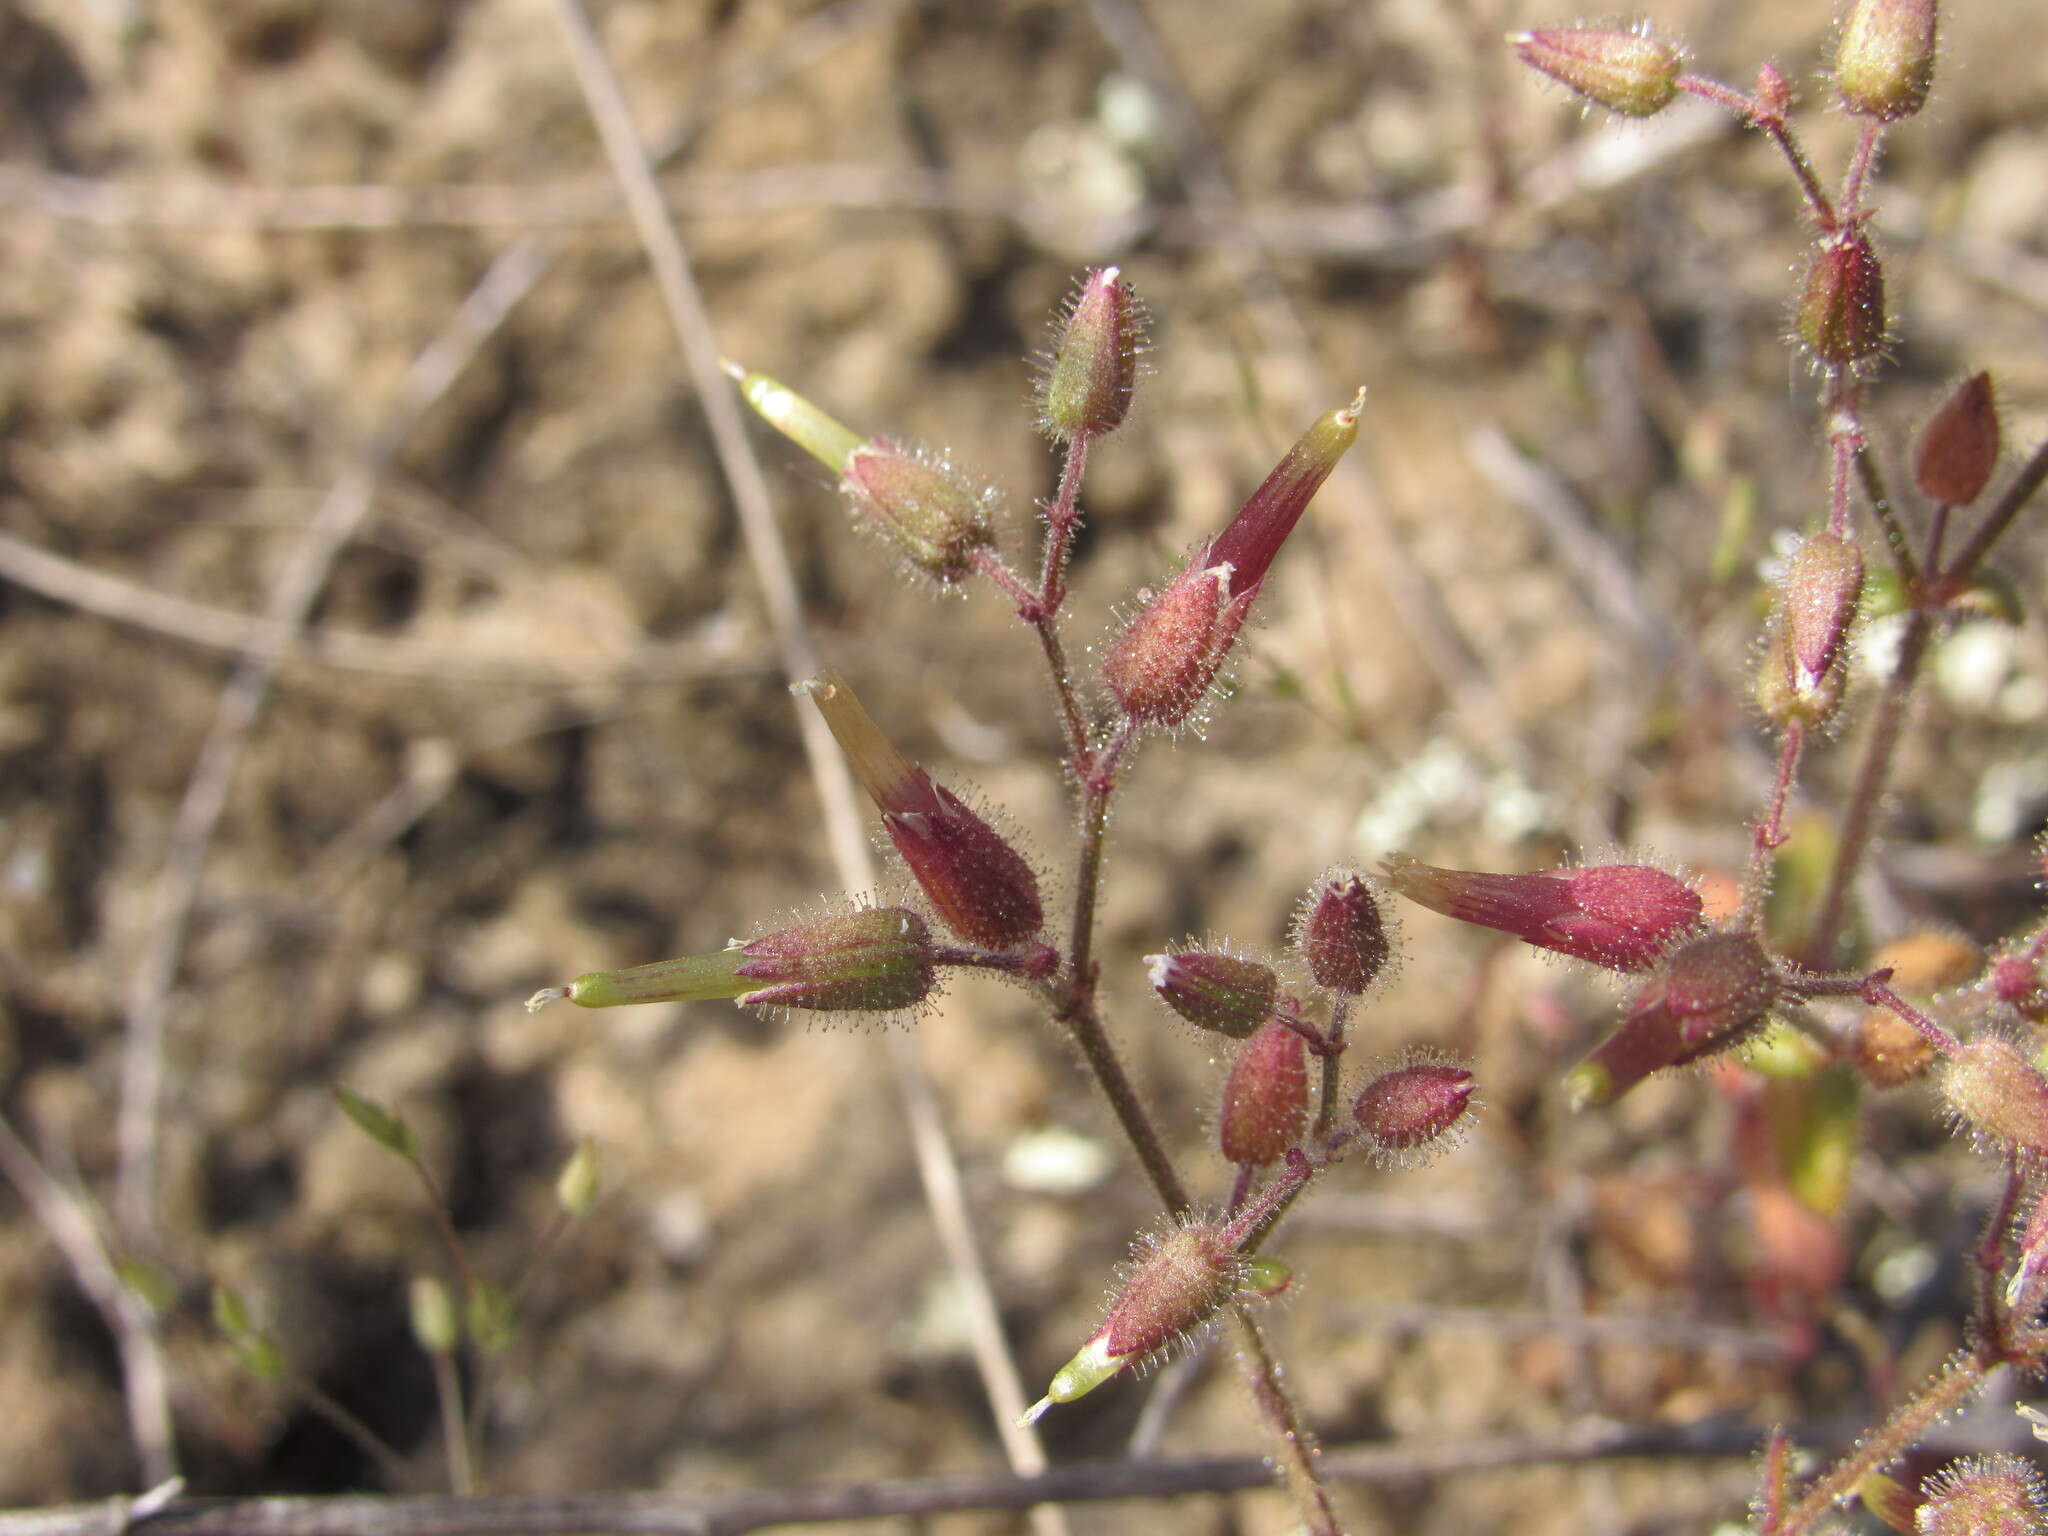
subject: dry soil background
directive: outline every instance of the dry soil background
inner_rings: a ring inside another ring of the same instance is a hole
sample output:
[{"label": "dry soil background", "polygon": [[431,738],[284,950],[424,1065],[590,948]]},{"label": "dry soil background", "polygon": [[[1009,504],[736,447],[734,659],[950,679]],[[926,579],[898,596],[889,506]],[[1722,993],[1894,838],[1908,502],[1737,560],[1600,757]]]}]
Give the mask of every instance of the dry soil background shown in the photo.
[{"label": "dry soil background", "polygon": [[[163,1329],[193,1492],[433,1488],[442,1475],[429,1370],[407,1335],[406,1284],[441,1260],[418,1190],[334,1109],[335,1082],[404,1107],[482,1270],[513,1277],[550,1219],[552,1176],[579,1139],[603,1149],[607,1197],[533,1281],[518,1339],[493,1371],[483,1470],[494,1490],[756,1487],[993,1466],[998,1458],[875,1038],[761,1024],[724,1006],[526,1015],[526,993],[585,969],[713,947],[828,890],[832,878],[787,696],[699,410],[543,0],[0,0],[0,554],[0,1104],[55,1177],[113,1203],[122,1074],[137,1018],[162,1007],[165,1077],[153,1220],[123,1238],[173,1283]],[[1708,872],[1736,867],[1762,761],[1740,684],[1761,559],[1824,495],[1809,380],[1778,341],[1800,231],[1788,182],[1763,145],[1690,117],[1615,133],[1511,67],[1499,34],[1543,18],[1495,0],[803,3],[607,0],[595,15],[674,196],[726,353],[792,382],[851,422],[936,443],[1008,488],[1014,546],[1051,464],[1028,419],[1028,354],[1078,269],[1121,262],[1157,317],[1141,409],[1097,455],[1076,579],[1077,640],[1230,510],[1307,419],[1368,384],[1358,476],[1333,486],[1269,587],[1235,700],[1203,740],[1145,748],[1116,822],[1106,953],[1118,1035],[1207,1189],[1225,1188],[1203,1136],[1215,1066],[1148,1002],[1136,956],[1188,932],[1271,944],[1311,875],[1398,849],[1485,867],[1534,867],[1572,846],[1646,843]],[[1870,1194],[1844,1212],[1850,1279],[1825,1308],[1763,1316],[1743,1278],[1758,1238],[1726,1153],[1728,1111],[1702,1077],[1654,1084],[1614,1114],[1573,1122],[1554,1083],[1612,1006],[1595,988],[1417,915],[1405,977],[1368,1024],[1375,1045],[1433,1041],[1474,1055],[1489,1107],[1472,1145],[1421,1176],[1367,1174],[1308,1206],[1288,1250],[1305,1282],[1276,1325],[1310,1415],[1332,1441],[1533,1431],[1593,1414],[1643,1421],[1863,1411],[1863,1386],[1952,1343],[1958,1288],[1877,1283],[1884,1259],[1949,1251],[1974,1186],[1916,1099],[1880,1111]],[[1956,7],[1934,107],[1899,133],[1879,206],[1900,327],[1875,415],[1904,428],[1964,369],[1994,368],[2016,441],[2048,424],[2048,90],[2027,5]],[[1067,1357],[1149,1202],[1067,1052],[1013,992],[963,986],[918,1035],[954,1131],[1007,1325],[1032,1381]],[[911,754],[976,785],[1052,851],[1068,814],[1034,650],[989,595],[935,601],[847,529],[819,474],[762,438],[817,641]],[[1924,716],[1942,740],[1909,758],[1872,922],[1884,933],[1931,920],[1992,937],[2019,914],[2048,781],[2039,629],[1951,641]],[[0,1197],[0,1504],[106,1494],[135,1485],[113,1348],[39,1221]],[[1739,1513],[1748,1470],[1728,1464],[1509,1472],[1345,1497],[1361,1534],[1698,1530]],[[305,538],[359,488],[369,497],[233,766],[167,990],[146,982],[194,764]],[[1826,3],[1660,5],[1705,70],[1741,82],[1767,54],[1810,83],[1830,32]],[[406,1475],[381,1473],[283,1387],[251,1381],[205,1317],[209,1282],[234,1283],[304,1372],[397,1446]],[[535,280],[445,394],[413,410],[402,381],[495,260],[525,240]],[[1262,1493],[1075,1513],[1079,1531],[1279,1531],[1286,1507]],[[1163,1442],[1171,1454],[1258,1448],[1227,1368],[1184,1401]],[[1121,1385],[1046,1420],[1055,1457],[1115,1454],[1144,1397]],[[2005,562],[2025,594],[2042,590],[2038,537]],[[1814,109],[1817,152],[1839,165],[1845,123]],[[1013,1516],[958,1516],[932,1531],[1013,1531]],[[1597,1337],[1565,1324],[1595,1314],[1650,1321]]]}]

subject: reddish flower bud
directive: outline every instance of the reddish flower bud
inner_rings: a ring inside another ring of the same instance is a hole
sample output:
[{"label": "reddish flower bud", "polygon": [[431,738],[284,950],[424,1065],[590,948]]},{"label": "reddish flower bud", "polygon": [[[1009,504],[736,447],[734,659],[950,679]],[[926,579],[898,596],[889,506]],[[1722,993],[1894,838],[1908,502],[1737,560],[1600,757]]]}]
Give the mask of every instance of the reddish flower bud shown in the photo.
[{"label": "reddish flower bud", "polygon": [[1968,506],[1983,492],[1996,466],[2000,448],[2000,426],[1991,378],[1988,372],[1979,372],[1961,383],[1927,423],[1918,442],[1914,467],[1917,485],[1930,500],[1942,506]]},{"label": "reddish flower bud", "polygon": [[1514,876],[1436,868],[1401,854],[1386,860],[1383,870],[1394,890],[1426,907],[1459,920],[1504,931],[1530,944],[1617,969],[1638,970],[1652,965],[1701,920],[1700,896],[1684,881],[1652,866],[1631,864],[1564,868]]},{"label": "reddish flower bud", "polygon": [[1294,947],[1306,962],[1315,985],[1348,996],[1358,996],[1369,990],[1386,969],[1393,955],[1392,932],[1369,882],[1357,873],[1339,871],[1323,876],[1309,892],[1295,920]]},{"label": "reddish flower bud", "polygon": [[1851,368],[1874,356],[1884,344],[1886,328],[1885,291],[1882,265],[1872,245],[1859,228],[1851,227],[1828,236],[1816,247],[1805,276],[1795,322],[1796,335],[1817,361],[1830,368]]},{"label": "reddish flower bud", "polygon": [[1152,1242],[1112,1302],[1105,1319],[1079,1352],[1055,1375],[1044,1396],[1025,1413],[1023,1423],[1035,1422],[1052,1404],[1072,1401],[1202,1326],[1235,1293],[1242,1269],[1221,1228],[1211,1225],[1181,1227]]},{"label": "reddish flower bud", "polygon": [[1122,715],[1134,723],[1177,727],[1186,721],[1202,703],[1241,626],[1251,600],[1249,592],[1232,601],[1226,596],[1232,575],[1228,567],[1202,568],[1189,566],[1145,606],[1110,646],[1102,667],[1103,680]]},{"label": "reddish flower bud", "polygon": [[773,379],[727,362],[725,371],[739,382],[743,396],[764,419],[840,476],[840,484],[863,523],[895,545],[912,567],[943,582],[959,581],[971,570],[973,551],[993,543],[993,493],[940,457],[911,451],[879,438],[864,440],[804,398]]},{"label": "reddish flower bud", "polygon": [[1221,1151],[1227,1162],[1260,1167],[1278,1161],[1299,1139],[1306,1124],[1309,1086],[1304,1039],[1298,1032],[1276,1019],[1269,1019],[1241,1045],[1225,1084],[1218,1128]]},{"label": "reddish flower bud", "polygon": [[1708,933],[1677,947],[1631,1000],[1624,1022],[1568,1075],[1567,1087],[1579,1107],[1608,1103],[1659,1069],[1686,1064],[1743,1042],[1761,1028],[1781,992],[1781,980],[1767,953],[1751,933],[1737,931]]},{"label": "reddish flower bud", "polygon": [[2009,1453],[1994,1453],[1961,1459],[1940,1472],[1924,1486],[1926,1501],[1916,1513],[1919,1536],[2038,1536],[2048,1524],[2048,1507],[2039,1473],[2025,1457]]},{"label": "reddish flower bud", "polygon": [[2044,979],[2039,960],[2030,953],[2023,951],[2002,955],[1993,962],[1988,978],[1989,989],[1997,1001],[2015,1009],[2032,1023],[2048,1022],[2048,984]]},{"label": "reddish flower bud", "polygon": [[2048,1152],[2048,1083],[2039,1070],[2008,1041],[1993,1035],[1981,1035],[1967,1042],[1945,1063],[1939,1085],[1951,1114],[1981,1138],[2013,1149],[2039,1154]]},{"label": "reddish flower bud", "polygon": [[564,987],[544,989],[527,1002],[530,1011],[563,997],[581,1007],[596,1008],[665,1001],[733,998],[748,1006],[777,1006],[827,1011],[893,1011],[915,1007],[933,992],[936,960],[927,925],[918,914],[902,907],[878,907],[835,914],[792,925],[719,952],[582,975]]},{"label": "reddish flower bud", "polygon": [[1911,116],[1921,109],[1931,84],[1936,58],[1937,0],[1854,0],[1842,26],[1835,62],[1835,84],[1843,105],[1854,114],[1888,120]]},{"label": "reddish flower bud", "polygon": [[1792,101],[1790,84],[1778,66],[1773,61],[1767,61],[1759,67],[1753,92],[1757,121],[1783,123],[1790,109]]},{"label": "reddish flower bud", "polygon": [[1791,629],[1782,605],[1771,623],[1755,681],[1755,701],[1764,717],[1781,728],[1797,722],[1806,726],[1820,726],[1833,718],[1841,706],[1846,690],[1846,669],[1837,665],[1816,676],[1809,675],[1794,658]]},{"label": "reddish flower bud", "polygon": [[1834,668],[1861,596],[1865,564],[1857,547],[1846,539],[1825,531],[1807,540],[1794,556],[1788,570],[1783,600],[1789,659],[1810,687]]},{"label": "reddish flower bud", "polygon": [[1661,111],[1675,96],[1683,58],[1675,47],[1644,32],[1601,28],[1539,30],[1510,34],[1509,41],[1524,62],[1602,106],[1627,116],[1646,117]]},{"label": "reddish flower bud", "polygon": [[1199,1027],[1242,1039],[1252,1036],[1272,1013],[1278,994],[1278,975],[1270,966],[1222,951],[1187,950],[1146,957],[1150,982],[1161,999],[1180,1016]]},{"label": "reddish flower bud", "polygon": [[1444,1062],[1419,1060],[1380,1073],[1356,1096],[1352,1115],[1369,1146],[1377,1152],[1404,1159],[1427,1148],[1447,1146],[1446,1136],[1465,1117],[1474,1091],[1470,1071]]},{"label": "reddish flower bud", "polygon": [[1138,371],[1144,328],[1143,308],[1115,267],[1091,270],[1063,318],[1042,386],[1042,425],[1051,436],[1066,442],[1103,435],[1121,424],[1129,408]]},{"label": "reddish flower bud", "polygon": [[857,778],[881,811],[884,829],[942,922],[957,936],[990,949],[1012,949],[1037,934],[1045,924],[1037,877],[1028,862],[991,824],[899,753],[867,714],[843,678],[831,672],[803,686],[818,706]]}]

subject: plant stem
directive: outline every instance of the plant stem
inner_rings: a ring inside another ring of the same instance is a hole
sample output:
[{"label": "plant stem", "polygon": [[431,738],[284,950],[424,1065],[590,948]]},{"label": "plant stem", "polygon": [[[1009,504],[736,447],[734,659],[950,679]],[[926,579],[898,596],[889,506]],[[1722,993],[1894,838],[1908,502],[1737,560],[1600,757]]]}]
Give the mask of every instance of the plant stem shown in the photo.
[{"label": "plant stem", "polygon": [[2048,475],[2048,438],[2035,448],[2017,475],[1948,568],[1948,573],[1957,578],[1968,578],[2017,515],[2039,490]]},{"label": "plant stem", "polygon": [[453,1351],[436,1349],[431,1354],[446,1454],[449,1467],[450,1491],[458,1497],[469,1497],[475,1493],[474,1471],[471,1457],[461,1383]]},{"label": "plant stem", "polygon": [[1753,928],[1760,924],[1764,893],[1767,887],[1771,856],[1786,840],[1783,822],[1785,807],[1796,778],[1805,738],[1804,723],[1794,718],[1786,724],[1773,785],[1766,808],[1756,821],[1752,834],[1752,849],[1745,879],[1742,922]]},{"label": "plant stem", "polygon": [[1238,1332],[1242,1359],[1259,1410],[1278,1445],[1281,1471],[1312,1536],[1342,1536],[1328,1490],[1315,1463],[1320,1449],[1301,1421],[1295,1405],[1283,1386],[1281,1370],[1249,1305],[1241,1300],[1232,1305],[1233,1322]]},{"label": "plant stem", "polygon": [[1883,534],[1902,584],[1909,589],[1917,583],[1920,569],[1912,553],[1910,539],[1897,514],[1880,466],[1866,445],[1855,457],[1855,467],[1869,507]]}]

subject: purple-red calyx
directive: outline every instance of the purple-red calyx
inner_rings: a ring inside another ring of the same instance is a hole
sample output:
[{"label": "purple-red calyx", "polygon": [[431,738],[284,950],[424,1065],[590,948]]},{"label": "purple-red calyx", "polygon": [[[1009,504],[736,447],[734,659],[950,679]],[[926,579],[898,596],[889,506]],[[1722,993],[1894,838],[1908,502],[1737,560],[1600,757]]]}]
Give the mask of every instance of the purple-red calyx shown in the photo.
[{"label": "purple-red calyx", "polygon": [[1037,877],[1029,863],[992,825],[899,752],[868,715],[842,676],[829,672],[803,686],[820,710],[857,778],[881,811],[885,830],[941,922],[958,937],[993,950],[1013,949],[1036,936],[1045,924]]},{"label": "purple-red calyx", "polygon": [[1387,859],[1383,868],[1389,884],[1402,895],[1444,915],[1511,934],[1529,944],[1619,970],[1643,970],[1657,963],[1677,940],[1700,925],[1702,910],[1698,893],[1678,877],[1649,865],[1627,864],[1570,867],[1524,874],[1495,874],[1438,868],[1400,854]]},{"label": "purple-red calyx", "polygon": [[1656,1071],[1689,1063],[1742,1043],[1761,1029],[1785,988],[1779,972],[1757,938],[1744,930],[1705,933],[1674,948],[1631,1000],[1624,1022],[1567,1075],[1567,1090],[1581,1108],[1610,1102]]},{"label": "purple-red calyx", "polygon": [[1226,657],[1274,559],[1318,490],[1356,439],[1365,393],[1362,388],[1349,405],[1325,413],[1303,434],[1220,534],[1199,547],[1183,570],[1145,605],[1112,644],[1103,664],[1103,678],[1121,713],[1133,724],[1179,727],[1198,709]]}]

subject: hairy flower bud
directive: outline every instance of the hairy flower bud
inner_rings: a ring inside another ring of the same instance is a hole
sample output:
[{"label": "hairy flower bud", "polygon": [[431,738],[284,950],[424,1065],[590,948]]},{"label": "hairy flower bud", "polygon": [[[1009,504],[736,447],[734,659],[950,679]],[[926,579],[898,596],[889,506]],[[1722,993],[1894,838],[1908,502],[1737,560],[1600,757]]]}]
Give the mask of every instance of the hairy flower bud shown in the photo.
[{"label": "hairy flower bud", "polygon": [[1815,249],[1808,266],[1795,319],[1796,335],[1818,362],[1830,369],[1852,368],[1876,355],[1884,343],[1886,328],[1885,289],[1881,260],[1860,228],[1850,227],[1825,237]]},{"label": "hairy flower bud", "polygon": [[1261,1167],[1277,1161],[1299,1140],[1307,1120],[1309,1088],[1304,1037],[1279,1019],[1269,1019],[1241,1045],[1224,1087],[1218,1129],[1221,1151],[1227,1162]]},{"label": "hairy flower bud", "polygon": [[2015,1009],[2025,1018],[2034,1023],[2048,1022],[2048,978],[2044,978],[2039,958],[2027,950],[1998,956],[1993,962],[1988,973],[1989,992],[1997,1001]]},{"label": "hairy flower bud", "polygon": [[992,494],[943,458],[916,452],[879,438],[863,439],[781,383],[728,362],[725,371],[739,382],[743,396],[763,419],[840,476],[840,486],[864,524],[892,543],[914,568],[943,582],[957,582],[971,571],[974,551],[993,543]]},{"label": "hairy flower bud", "polygon": [[1766,61],[1759,68],[1752,94],[1756,107],[1755,119],[1760,122],[1783,123],[1791,107],[1792,97],[1790,84],[1775,62]]},{"label": "hairy flower bud", "polygon": [[1632,999],[1623,1023],[1567,1076],[1567,1088],[1580,1108],[1610,1102],[1657,1070],[1685,1064],[1741,1043],[1762,1027],[1783,986],[1769,956],[1754,935],[1739,930],[1707,933],[1675,949]]},{"label": "hairy flower bud", "polygon": [[841,676],[831,671],[804,685],[849,761],[853,773],[881,811],[884,829],[943,924],[959,937],[991,949],[1011,949],[1039,933],[1045,922],[1037,877],[1028,862],[992,825],[905,757],[885,737]]},{"label": "hairy flower bud", "polygon": [[1066,442],[1103,435],[1121,425],[1132,401],[1143,337],[1143,310],[1129,286],[1121,280],[1118,268],[1092,269],[1063,317],[1042,386],[1042,422],[1049,435]]},{"label": "hairy flower bud", "polygon": [[1509,39],[1521,60],[1598,104],[1623,115],[1645,118],[1662,110],[1675,98],[1683,58],[1675,47],[1645,32],[1606,28],[1568,28],[1511,33]]},{"label": "hairy flower bud", "polygon": [[1362,388],[1348,406],[1325,413],[1307,430],[1221,532],[1197,550],[1187,566],[1141,609],[1110,647],[1102,668],[1103,679],[1124,718],[1135,724],[1178,727],[1194,714],[1220,669],[1273,560],[1319,488],[1356,439],[1365,393]]},{"label": "hairy flower bud", "polygon": [[1470,1071],[1447,1063],[1424,1060],[1399,1066],[1376,1075],[1353,1101],[1353,1118],[1371,1149],[1401,1158],[1443,1141],[1466,1114],[1474,1091]]},{"label": "hairy flower bud", "polygon": [[1526,943],[1617,969],[1640,970],[1653,964],[1701,921],[1699,894],[1679,878],[1651,866],[1631,864],[1566,868],[1515,875],[1443,869],[1397,854],[1382,865],[1389,884],[1402,895],[1444,915],[1514,935]]},{"label": "hairy flower bud", "polygon": [[903,907],[871,907],[801,922],[718,952],[581,975],[564,987],[544,989],[528,1001],[530,1011],[563,997],[581,1007],[598,1008],[667,1001],[735,999],[747,1006],[779,1006],[813,1010],[886,1012],[915,1007],[932,993],[937,962],[926,923],[917,913]]},{"label": "hairy flower bud", "polygon": [[1990,373],[1980,372],[1962,381],[1928,422],[1917,443],[1914,469],[1916,481],[1923,494],[1938,505],[1968,506],[1983,492],[1996,466],[2000,449],[2000,426]]},{"label": "hairy flower bud", "polygon": [[2048,1153],[2048,1080],[2013,1044],[1995,1035],[1981,1035],[1965,1043],[1945,1064],[1940,1077],[1940,1089],[1951,1113],[1980,1137],[2013,1149],[2038,1154]]},{"label": "hairy flower bud", "polygon": [[1112,1302],[1104,1321],[1069,1362],[1055,1375],[1044,1396],[1024,1415],[1024,1423],[1035,1422],[1052,1404],[1072,1401],[1200,1327],[1231,1298],[1241,1279],[1241,1266],[1222,1229],[1211,1224],[1179,1227],[1151,1243]]},{"label": "hairy flower bud", "polygon": [[1925,1076],[1934,1063],[1937,1053],[1935,1047],[1915,1027],[1883,1008],[1869,1008],[1858,1017],[1850,1042],[1851,1058],[1858,1073],[1875,1088],[1886,1089],[1899,1087]]},{"label": "hairy flower bud", "polygon": [[1272,1013],[1278,994],[1278,975],[1269,965],[1222,951],[1194,949],[1146,956],[1149,980],[1159,997],[1179,1016],[1198,1027],[1242,1039],[1249,1038]]},{"label": "hairy flower bud", "polygon": [[1807,727],[1824,725],[1838,713],[1846,693],[1846,670],[1839,665],[1817,675],[1810,675],[1794,658],[1791,628],[1782,605],[1770,626],[1755,680],[1754,696],[1758,709],[1773,724],[1782,728],[1796,723]]},{"label": "hairy flower bud", "polygon": [[2048,1505],[2039,1473],[2027,1458],[2007,1452],[1964,1458],[1943,1469],[1924,1486],[1925,1501],[1915,1514],[1918,1536],[2037,1536],[2048,1527]]},{"label": "hairy flower bud", "polygon": [[1936,60],[1937,0],[1854,0],[1842,26],[1836,54],[1834,80],[1841,102],[1851,113],[1890,121],[1913,115],[1920,111],[1930,87]]},{"label": "hairy flower bud", "polygon": [[1864,565],[1859,549],[1850,541],[1825,531],[1807,540],[1791,559],[1783,595],[1789,659],[1810,686],[1836,666],[1844,640],[1855,617],[1863,585]]},{"label": "hairy flower bud", "polygon": [[1297,916],[1293,945],[1307,964],[1315,985],[1346,996],[1358,996],[1370,990],[1392,960],[1393,942],[1389,926],[1370,883],[1362,875],[1338,870],[1321,878],[1310,891]]}]

